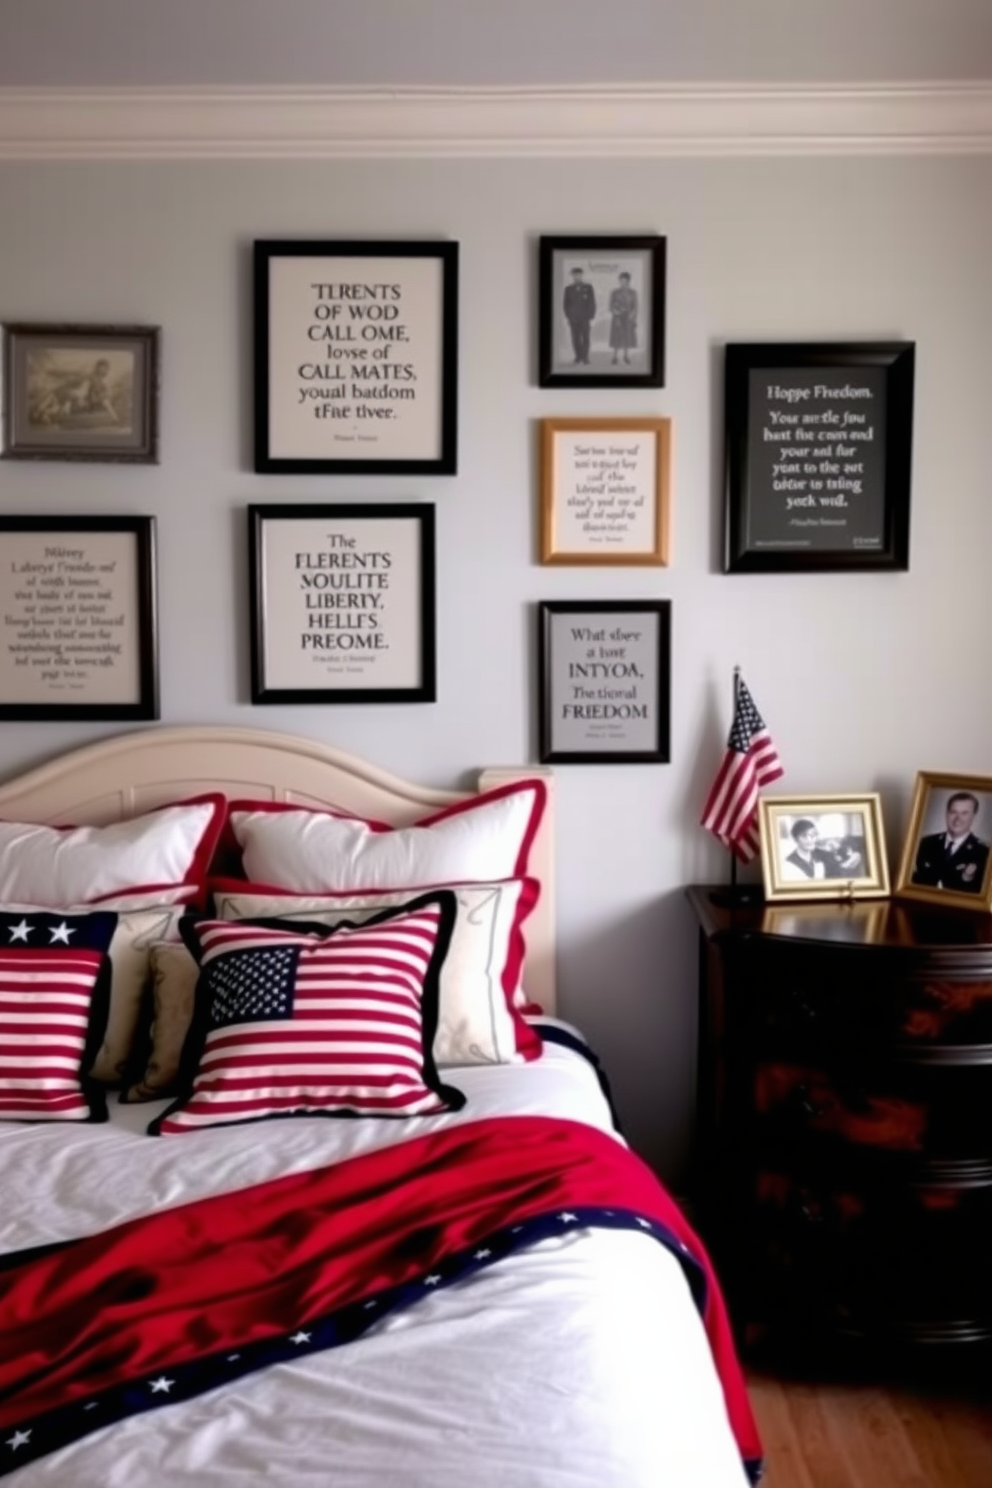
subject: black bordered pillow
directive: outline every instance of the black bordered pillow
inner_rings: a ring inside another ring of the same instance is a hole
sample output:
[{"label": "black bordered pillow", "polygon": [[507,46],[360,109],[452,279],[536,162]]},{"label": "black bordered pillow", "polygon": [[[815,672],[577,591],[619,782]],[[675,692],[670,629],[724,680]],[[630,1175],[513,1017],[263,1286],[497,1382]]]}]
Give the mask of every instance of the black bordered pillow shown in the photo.
[{"label": "black bordered pillow", "polygon": [[[440,978],[439,1014],[433,1053],[438,1066],[509,1063],[539,1058],[543,1043],[517,1010],[528,1002],[520,987],[525,959],[524,923],[538,900],[540,886],[536,880],[527,878],[488,883],[434,885],[454,892],[457,905],[456,922]],[[404,907],[416,896],[411,889],[369,890],[349,893],[298,895],[280,889],[229,880],[211,881],[216,915],[224,920],[276,918],[292,923],[309,921],[317,924],[362,923],[384,910]]]},{"label": "black bordered pillow", "polygon": [[151,1134],[181,1134],[211,1126],[302,1114],[399,1116],[436,1114],[463,1105],[464,1096],[439,1080],[432,1053],[438,1013],[439,975],[450,941],[457,908],[453,892],[442,890],[417,896],[400,909],[384,911],[359,925],[286,924],[277,920],[236,922],[188,917],[182,931],[201,967],[195,1021],[188,1048],[195,1069],[182,1096],[147,1128]]},{"label": "black bordered pillow", "polygon": [[0,1119],[39,1121],[82,1121],[106,1119],[103,1090],[86,1075],[102,1038],[107,1016],[110,965],[107,953],[117,926],[117,914],[105,912],[76,915],[47,910],[31,912],[0,912]]}]

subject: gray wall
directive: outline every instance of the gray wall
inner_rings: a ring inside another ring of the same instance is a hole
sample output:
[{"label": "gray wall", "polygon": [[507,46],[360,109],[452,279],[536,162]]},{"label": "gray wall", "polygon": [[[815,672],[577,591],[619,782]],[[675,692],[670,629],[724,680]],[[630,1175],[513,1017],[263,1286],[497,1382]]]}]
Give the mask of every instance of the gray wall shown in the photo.
[{"label": "gray wall", "polygon": [[441,0],[121,0],[0,0],[0,85],[215,84],[545,84],[716,81],[898,81],[906,79],[981,78],[992,75],[992,7],[985,0],[663,0]]},{"label": "gray wall", "polygon": [[[675,1181],[682,1179],[691,1130],[695,1047],[695,940],[682,886],[726,873],[726,863],[696,822],[728,723],[731,669],[739,662],[779,743],[790,792],[881,789],[893,853],[897,852],[917,768],[992,772],[992,695],[984,680],[990,616],[988,445],[992,300],[992,161],[979,158],[875,160],[0,164],[0,320],[143,321],[163,326],[162,465],[155,467],[15,462],[0,463],[2,512],[148,512],[158,516],[163,720],[253,724],[316,736],[438,786],[461,782],[468,766],[534,760],[534,601],[544,598],[671,596],[674,605],[672,765],[557,768],[562,1012],[582,1025],[605,1057],[631,1137]],[[260,477],[250,471],[250,240],[278,236],[447,236],[462,243],[460,471],[447,479]],[[720,573],[720,348],[727,339],[913,338],[918,348],[911,572],[891,575],[725,576]],[[248,703],[245,505],[252,500],[433,500],[439,523],[439,700],[434,706],[252,709]],[[670,239],[668,385],[662,391],[547,392],[532,385],[535,239],[539,232],[659,229]],[[673,560],[670,570],[542,568],[536,560],[535,420],[567,414],[671,414],[675,426]],[[1,732],[4,773],[110,731],[92,725],[6,725]]]}]

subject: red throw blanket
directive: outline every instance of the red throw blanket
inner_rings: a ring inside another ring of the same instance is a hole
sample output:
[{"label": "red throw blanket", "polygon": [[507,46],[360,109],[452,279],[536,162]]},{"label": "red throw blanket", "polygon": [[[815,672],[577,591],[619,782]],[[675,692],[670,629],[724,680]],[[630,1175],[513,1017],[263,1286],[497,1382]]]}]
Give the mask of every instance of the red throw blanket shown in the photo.
[{"label": "red throw blanket", "polygon": [[613,1137],[582,1124],[545,1116],[487,1119],[423,1136],[353,1159],[141,1217],[103,1233],[12,1260],[0,1273],[0,1470],[8,1471],[118,1418],[197,1394],[272,1362],[355,1339],[380,1315],[568,1226],[601,1225],[643,1229],[675,1253],[686,1272],[705,1325],[735,1435],[748,1469],[757,1472],[761,1451],[721,1294],[703,1247],[649,1168]]}]

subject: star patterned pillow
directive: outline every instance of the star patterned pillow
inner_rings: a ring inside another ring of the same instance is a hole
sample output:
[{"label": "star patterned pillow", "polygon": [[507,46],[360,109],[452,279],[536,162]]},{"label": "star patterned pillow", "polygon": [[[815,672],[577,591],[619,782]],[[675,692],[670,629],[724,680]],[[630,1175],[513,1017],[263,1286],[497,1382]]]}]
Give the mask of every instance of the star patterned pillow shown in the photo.
[{"label": "star patterned pillow", "polygon": [[110,964],[107,953],[119,920],[116,913],[67,914],[53,910],[0,912],[0,1119],[89,1121],[107,1118],[103,1089],[91,1083],[86,1075],[102,1039],[107,1018]]}]

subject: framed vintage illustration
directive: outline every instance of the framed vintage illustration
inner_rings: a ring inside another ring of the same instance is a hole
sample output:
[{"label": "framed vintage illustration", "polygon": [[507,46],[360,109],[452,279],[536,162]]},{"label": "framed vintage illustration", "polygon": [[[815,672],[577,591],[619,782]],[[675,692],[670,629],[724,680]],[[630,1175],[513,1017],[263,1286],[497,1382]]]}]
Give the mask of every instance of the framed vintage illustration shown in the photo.
[{"label": "framed vintage illustration", "polygon": [[436,693],[435,546],[434,506],[418,504],[253,505],[248,508],[251,615],[251,697],[254,704],[435,702]]},{"label": "framed vintage illustration", "polygon": [[551,763],[667,763],[670,758],[670,665],[671,603],[666,600],[542,601],[538,607],[539,759]]},{"label": "framed vintage illustration", "polygon": [[5,516],[0,516],[0,531],[4,560],[0,567],[0,721],[149,720],[158,718],[158,686],[154,518],[147,516]]},{"label": "framed vintage illustration", "polygon": [[664,386],[665,350],[666,238],[656,234],[619,236],[542,236],[539,241],[538,382],[543,387],[657,387]]},{"label": "framed vintage illustration", "polygon": [[541,421],[541,474],[540,543],[542,564],[575,564],[666,565],[669,561],[671,421],[666,418],[549,418]]},{"label": "framed vintage illustration", "polygon": [[759,797],[759,828],[762,872],[766,901],[883,898],[889,895],[889,877],[880,799],[877,793],[804,797],[766,796]]},{"label": "framed vintage illustration", "polygon": [[896,893],[901,897],[988,912],[992,907],[992,864],[989,845],[992,840],[992,777],[920,771],[916,779],[909,826],[897,876]]},{"label": "framed vintage illustration", "polygon": [[809,344],[728,344],[725,354],[725,442],[726,476],[725,572],[791,572],[837,570],[908,570],[909,563],[911,467],[915,344],[900,341]]},{"label": "framed vintage illustration", "polygon": [[455,474],[457,461],[457,362],[458,244],[453,242],[258,240],[254,245],[255,470],[283,474]]},{"label": "framed vintage illustration", "polygon": [[159,333],[158,327],[19,324],[2,326],[2,457],[8,459],[158,463]]}]

